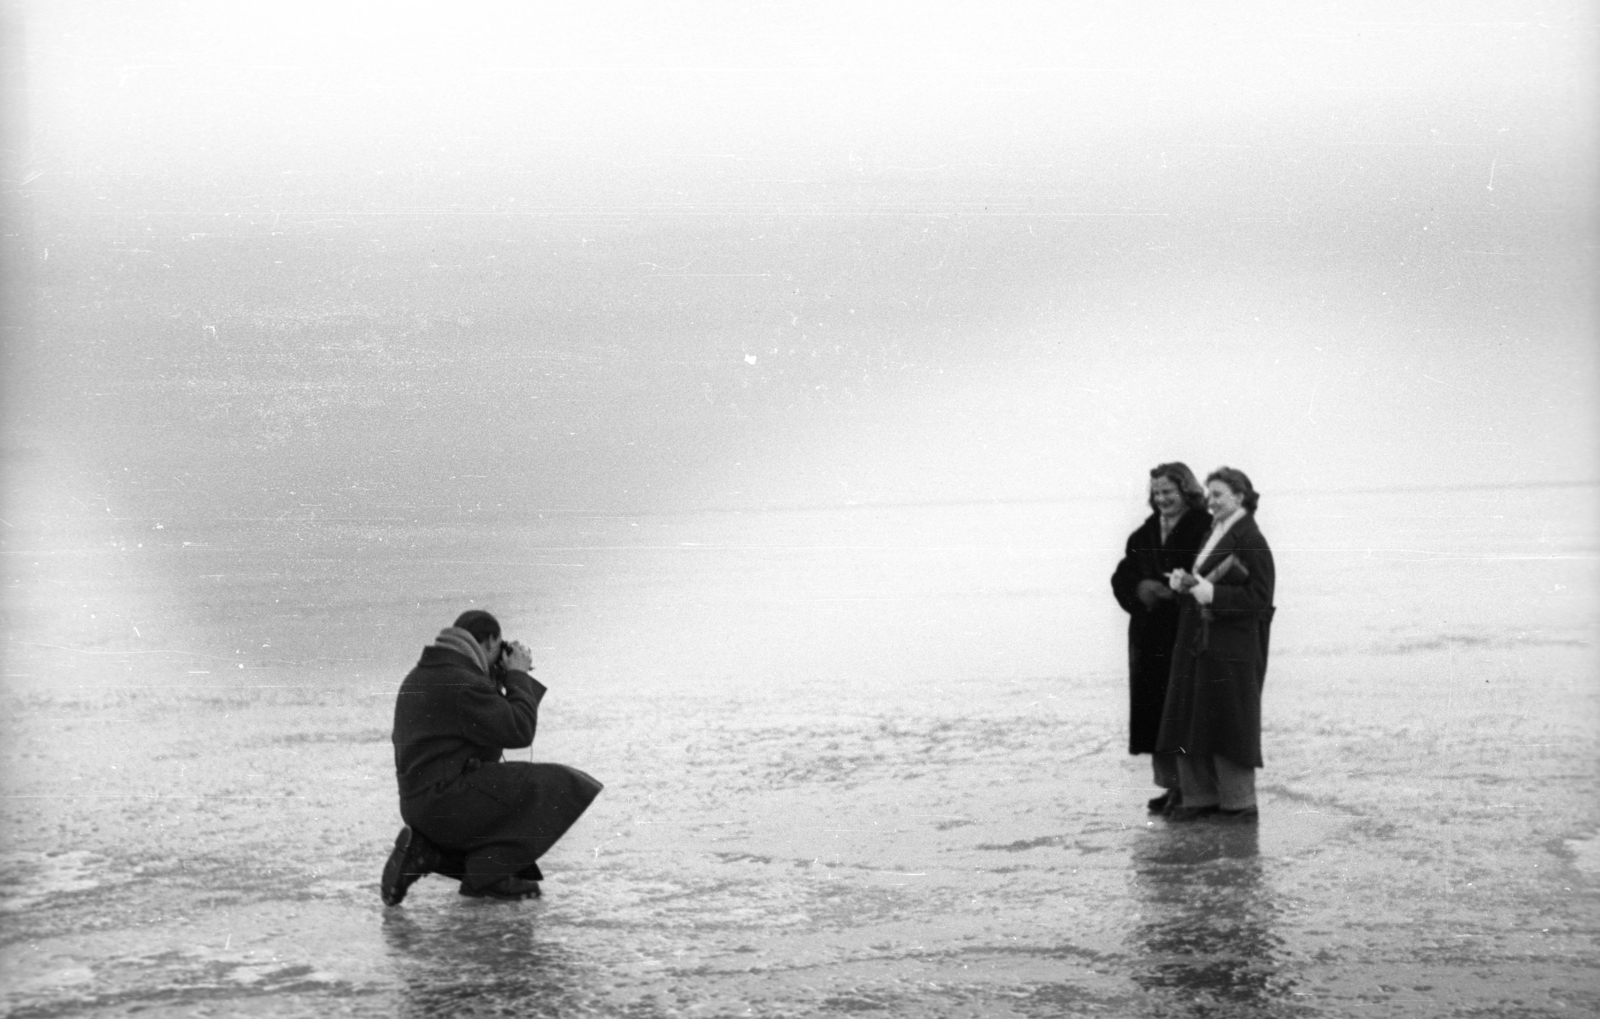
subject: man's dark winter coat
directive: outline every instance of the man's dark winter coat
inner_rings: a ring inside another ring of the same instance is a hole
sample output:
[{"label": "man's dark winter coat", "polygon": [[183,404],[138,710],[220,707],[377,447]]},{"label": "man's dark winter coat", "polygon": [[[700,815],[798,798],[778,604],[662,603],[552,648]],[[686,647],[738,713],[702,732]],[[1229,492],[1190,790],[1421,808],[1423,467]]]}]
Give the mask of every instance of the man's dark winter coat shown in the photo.
[{"label": "man's dark winter coat", "polygon": [[510,875],[539,880],[537,861],[573,824],[601,790],[601,784],[583,772],[562,765],[502,761],[502,750],[530,747],[535,734],[538,706],[546,688],[524,672],[507,671],[497,682],[462,653],[431,645],[402,683],[396,704],[393,737],[402,816],[406,823],[446,851],[445,873],[460,877],[469,887],[482,888]]},{"label": "man's dark winter coat", "polygon": [[1130,712],[1129,753],[1154,753],[1165,700],[1179,615],[1176,599],[1158,601],[1153,608],[1146,608],[1136,595],[1139,582],[1148,579],[1164,582],[1172,569],[1189,569],[1207,534],[1211,520],[1205,511],[1191,507],[1175,524],[1164,545],[1161,540],[1159,515],[1154,513],[1127,539],[1125,554],[1110,580],[1116,600],[1130,614],[1128,634]]}]

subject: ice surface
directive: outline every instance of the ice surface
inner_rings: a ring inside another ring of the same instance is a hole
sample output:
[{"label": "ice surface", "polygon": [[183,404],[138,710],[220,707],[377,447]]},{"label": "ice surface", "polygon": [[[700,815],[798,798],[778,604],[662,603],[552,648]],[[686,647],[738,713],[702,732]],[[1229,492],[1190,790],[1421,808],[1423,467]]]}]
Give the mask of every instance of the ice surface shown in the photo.
[{"label": "ice surface", "polygon": [[[1260,516],[1279,563],[1279,612],[1268,679],[1259,826],[1171,825],[1147,818],[1148,760],[1126,755],[1122,620],[1106,579],[1139,509],[1104,502],[910,506],[789,512],[351,522],[171,522],[137,546],[96,532],[37,534],[20,562],[6,662],[0,1005],[10,1015],[460,1015],[1351,1016],[1580,1015],[1597,1009],[1595,564],[1589,490],[1272,498]],[[440,877],[419,882],[399,909],[384,909],[375,884],[398,823],[387,734],[395,684],[436,628],[475,599],[537,650],[537,673],[550,687],[533,756],[592,771],[608,788],[546,861],[546,898],[516,906],[464,900]]]}]

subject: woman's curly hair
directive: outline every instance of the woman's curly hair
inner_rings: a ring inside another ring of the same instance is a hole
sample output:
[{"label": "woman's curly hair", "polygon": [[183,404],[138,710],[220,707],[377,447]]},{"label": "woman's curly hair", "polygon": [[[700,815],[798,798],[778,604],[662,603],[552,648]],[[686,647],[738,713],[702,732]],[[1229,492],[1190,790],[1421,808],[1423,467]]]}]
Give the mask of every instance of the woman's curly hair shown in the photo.
[{"label": "woman's curly hair", "polygon": [[[1189,508],[1204,511],[1206,504],[1206,495],[1205,491],[1190,468],[1182,462],[1162,463],[1149,471],[1151,481],[1164,478],[1174,484],[1182,494]],[[1152,496],[1147,500],[1152,510],[1156,509]]]}]

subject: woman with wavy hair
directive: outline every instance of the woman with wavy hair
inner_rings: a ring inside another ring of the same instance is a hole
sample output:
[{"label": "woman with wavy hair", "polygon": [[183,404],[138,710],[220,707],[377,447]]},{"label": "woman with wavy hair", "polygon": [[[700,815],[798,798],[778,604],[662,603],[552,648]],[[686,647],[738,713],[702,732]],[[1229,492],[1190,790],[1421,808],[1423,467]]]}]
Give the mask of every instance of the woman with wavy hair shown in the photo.
[{"label": "woman with wavy hair", "polygon": [[1129,615],[1128,634],[1129,678],[1129,754],[1151,753],[1154,783],[1164,791],[1147,804],[1153,813],[1177,805],[1179,781],[1174,755],[1155,753],[1178,624],[1178,602],[1166,579],[1173,570],[1190,568],[1209,527],[1211,518],[1205,509],[1205,493],[1191,470],[1182,462],[1162,463],[1150,471],[1148,503],[1153,512],[1127,539],[1125,553],[1110,581],[1115,598]]},{"label": "woman with wavy hair", "polygon": [[1179,623],[1157,746],[1158,752],[1175,753],[1182,801],[1167,817],[1180,821],[1208,815],[1253,822],[1258,815],[1255,792],[1255,770],[1261,766],[1260,707],[1267,659],[1275,580],[1274,557],[1253,516],[1260,499],[1244,472],[1221,466],[1206,478],[1207,500],[1214,522],[1190,570],[1174,570],[1168,583],[1179,595]]}]

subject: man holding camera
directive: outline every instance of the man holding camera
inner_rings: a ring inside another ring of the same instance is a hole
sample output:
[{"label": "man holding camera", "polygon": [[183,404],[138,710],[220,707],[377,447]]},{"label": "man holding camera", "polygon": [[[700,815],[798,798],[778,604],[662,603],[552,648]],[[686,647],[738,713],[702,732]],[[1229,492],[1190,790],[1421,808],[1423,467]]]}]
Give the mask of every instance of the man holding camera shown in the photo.
[{"label": "man holding camera", "polygon": [[542,875],[536,861],[566,832],[598,794],[603,786],[585,773],[562,765],[503,761],[503,750],[531,746],[544,686],[531,677],[531,653],[520,643],[503,641],[499,623],[488,611],[470,610],[439,634],[404,680],[397,697],[393,735],[403,828],[384,869],[381,890],[385,905],[399,905],[411,884],[429,872],[460,879],[462,895],[505,900],[538,897]]}]

